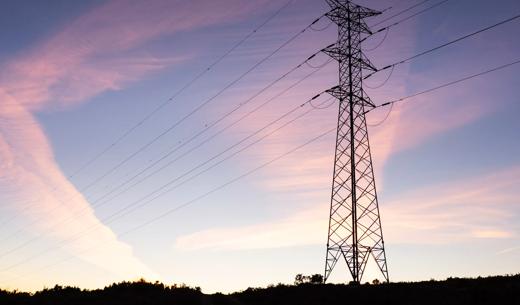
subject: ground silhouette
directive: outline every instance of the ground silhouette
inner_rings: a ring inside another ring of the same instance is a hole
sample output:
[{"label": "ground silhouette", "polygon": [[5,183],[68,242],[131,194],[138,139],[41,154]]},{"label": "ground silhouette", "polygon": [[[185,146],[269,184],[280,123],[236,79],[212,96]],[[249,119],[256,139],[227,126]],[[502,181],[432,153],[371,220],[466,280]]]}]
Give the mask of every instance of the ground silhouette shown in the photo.
[{"label": "ground silhouette", "polygon": [[159,305],[165,304],[176,305],[291,305],[354,304],[376,305],[380,304],[419,305],[440,304],[453,305],[470,304],[474,305],[485,304],[520,304],[520,274],[516,275],[468,279],[452,278],[442,281],[407,282],[384,284],[340,285],[305,282],[293,285],[278,285],[265,288],[250,288],[243,291],[230,294],[203,294],[200,289],[179,285],[167,286],[158,282],[150,283],[143,280],[113,284],[103,289],[91,290],[83,290],[78,288],[57,286],[31,294],[22,292],[0,290],[0,304],[13,305],[138,305],[150,304]]}]

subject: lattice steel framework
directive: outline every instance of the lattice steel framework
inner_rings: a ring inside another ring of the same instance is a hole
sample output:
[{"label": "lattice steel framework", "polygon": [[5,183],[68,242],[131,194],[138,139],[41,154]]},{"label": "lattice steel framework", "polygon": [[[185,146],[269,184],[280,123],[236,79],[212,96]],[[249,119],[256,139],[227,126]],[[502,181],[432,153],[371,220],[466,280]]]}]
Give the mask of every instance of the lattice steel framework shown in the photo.
[{"label": "lattice steel framework", "polygon": [[344,258],[348,266],[354,282],[360,282],[370,256],[374,258],[385,279],[389,280],[375,183],[365,113],[375,106],[362,88],[363,71],[376,70],[360,49],[362,38],[371,33],[364,19],[381,13],[358,5],[346,0],[325,0],[332,7],[327,17],[338,26],[338,43],[324,49],[325,53],[339,62],[339,85],[327,91],[339,100],[339,109],[334,168],[324,280],[327,280],[339,259]]}]

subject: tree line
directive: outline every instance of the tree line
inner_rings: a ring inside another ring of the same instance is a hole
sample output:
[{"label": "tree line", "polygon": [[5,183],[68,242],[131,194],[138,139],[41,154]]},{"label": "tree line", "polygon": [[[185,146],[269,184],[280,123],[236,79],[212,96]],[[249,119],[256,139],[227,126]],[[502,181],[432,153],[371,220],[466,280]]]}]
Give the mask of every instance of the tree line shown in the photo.
[{"label": "tree line", "polygon": [[355,285],[351,284],[323,284],[323,278],[317,275],[306,276],[298,274],[293,285],[279,284],[263,288],[252,288],[229,294],[204,294],[199,287],[189,287],[185,285],[167,285],[157,282],[148,282],[144,280],[116,283],[102,289],[88,290],[72,287],[55,286],[34,293],[0,290],[0,305],[143,305],[268,305],[322,305],[335,303],[350,304],[361,303],[365,304],[433,305],[443,304],[447,305],[520,304],[520,275],[497,276],[481,278],[449,278],[443,281],[435,281],[388,283]]}]

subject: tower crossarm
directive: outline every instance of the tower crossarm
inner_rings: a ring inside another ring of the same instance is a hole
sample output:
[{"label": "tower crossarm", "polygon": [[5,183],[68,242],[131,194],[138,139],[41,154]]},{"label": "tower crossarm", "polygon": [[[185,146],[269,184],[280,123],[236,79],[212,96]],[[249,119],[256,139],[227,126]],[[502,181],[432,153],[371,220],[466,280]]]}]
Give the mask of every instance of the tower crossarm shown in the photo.
[{"label": "tower crossarm", "polygon": [[363,90],[362,93],[364,93],[360,96],[346,90],[339,86],[335,86],[325,91],[325,92],[334,97],[340,101],[348,100],[352,95],[354,102],[360,105],[362,104],[366,108],[372,109],[376,107],[376,106],[366,94]]},{"label": "tower crossarm", "polygon": [[[321,50],[324,53],[339,62],[344,60],[349,57],[349,54],[344,50],[337,46],[337,44],[333,44]],[[363,53],[360,53],[360,57],[358,58],[354,58],[355,63],[359,64],[363,70],[369,70],[374,72],[378,71],[378,70]]]}]

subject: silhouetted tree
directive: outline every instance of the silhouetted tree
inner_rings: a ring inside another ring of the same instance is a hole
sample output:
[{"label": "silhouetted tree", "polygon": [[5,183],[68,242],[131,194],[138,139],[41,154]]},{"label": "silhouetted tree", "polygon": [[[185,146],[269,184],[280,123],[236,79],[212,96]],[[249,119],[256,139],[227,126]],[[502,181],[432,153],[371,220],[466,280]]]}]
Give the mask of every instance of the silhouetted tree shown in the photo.
[{"label": "silhouetted tree", "polygon": [[320,274],[315,274],[310,277],[310,283],[315,284],[319,284],[323,283],[323,276]]},{"label": "silhouetted tree", "polygon": [[299,285],[304,283],[305,277],[301,274],[297,274],[295,277],[294,285],[295,283],[295,285]]},{"label": "silhouetted tree", "polygon": [[445,281],[429,281],[410,283],[390,283],[382,285],[349,285],[341,284],[313,285],[313,283],[321,283],[322,279],[319,275],[307,276],[300,274],[295,277],[295,285],[271,285],[267,288],[249,288],[241,292],[230,294],[219,294],[208,295],[201,293],[196,287],[192,288],[183,284],[170,286],[157,282],[151,283],[144,280],[117,283],[98,290],[83,290],[74,287],[56,286],[32,294],[15,291],[0,290],[0,305],[187,305],[308,305],[342,303],[347,299],[352,303],[400,305],[467,305],[520,304],[520,275],[508,276],[498,276],[474,279],[450,278]]},{"label": "silhouetted tree", "polygon": [[294,280],[295,285],[308,284],[306,283],[315,284],[319,284],[323,283],[323,276],[320,274],[316,274],[309,276],[305,276],[301,274],[297,274],[295,277],[295,282]]}]

